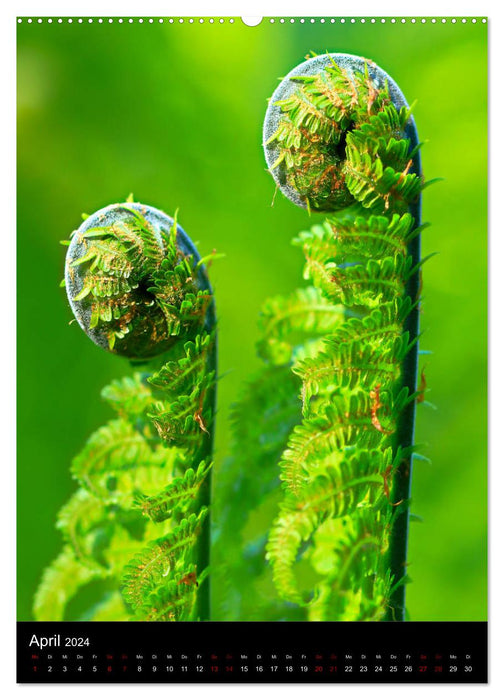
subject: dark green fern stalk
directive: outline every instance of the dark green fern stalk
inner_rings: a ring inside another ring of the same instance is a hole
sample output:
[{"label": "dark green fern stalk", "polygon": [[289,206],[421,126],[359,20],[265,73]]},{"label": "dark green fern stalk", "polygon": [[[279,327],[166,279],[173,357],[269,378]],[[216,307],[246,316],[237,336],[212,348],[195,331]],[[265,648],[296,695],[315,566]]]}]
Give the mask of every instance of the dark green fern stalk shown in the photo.
[{"label": "dark green fern stalk", "polygon": [[[63,551],[44,574],[35,599],[35,617],[41,620],[78,619],[111,620],[206,620],[210,618],[208,581],[210,478],[213,443],[213,419],[215,411],[216,353],[215,307],[205,267],[190,239],[173,219],[157,209],[129,201],[104,208],[86,219],[70,238],[65,269],[65,284],[72,309],[80,326],[98,346],[130,359],[135,374],[112,383],[101,392],[118,416],[95,432],[72,464],[72,472],[80,487],[60,513],[58,524],[66,542]],[[78,594],[82,594],[84,609],[75,606]]]},{"label": "dark green fern stalk", "polygon": [[[279,514],[270,532],[267,555],[273,567],[273,577],[281,598],[306,608],[309,619],[404,620],[404,595],[415,404],[421,393],[417,389],[418,320],[420,253],[420,194],[425,185],[421,175],[418,140],[414,123],[403,95],[393,81],[372,62],[342,53],[314,57],[294,69],[282,82],[270,101],[264,128],[266,158],[272,175],[285,195],[306,209],[331,212],[324,222],[295,239],[306,257],[305,277],[313,283],[313,295],[340,307],[340,317],[324,337],[312,332],[312,339],[284,357],[300,380],[304,420],[292,431],[280,462],[284,494]],[[263,349],[278,348],[278,333],[262,340]],[[276,315],[269,310],[269,325],[274,328]]]},{"label": "dark green fern stalk", "polygon": [[[412,307],[404,322],[404,332],[416,341],[404,358],[402,364],[401,385],[406,387],[410,396],[415,396],[417,401],[412,401],[404,407],[397,429],[396,446],[411,446],[414,442],[416,402],[422,399],[422,392],[417,394],[419,320],[421,247],[419,234],[408,243],[407,252],[411,257],[414,271],[408,280],[404,292],[405,297],[417,301]],[[386,619],[393,621],[402,621],[405,617],[405,583],[407,579],[407,556],[410,513],[408,507],[403,507],[396,515],[390,534],[388,559],[393,581],[401,583],[392,588],[386,611]],[[411,492],[413,451],[402,459],[394,476],[391,493],[392,503],[409,505]],[[409,210],[415,225],[420,229],[421,217],[421,194],[415,201],[411,202]],[[421,171],[419,155],[414,158],[414,170],[420,177]]]}]

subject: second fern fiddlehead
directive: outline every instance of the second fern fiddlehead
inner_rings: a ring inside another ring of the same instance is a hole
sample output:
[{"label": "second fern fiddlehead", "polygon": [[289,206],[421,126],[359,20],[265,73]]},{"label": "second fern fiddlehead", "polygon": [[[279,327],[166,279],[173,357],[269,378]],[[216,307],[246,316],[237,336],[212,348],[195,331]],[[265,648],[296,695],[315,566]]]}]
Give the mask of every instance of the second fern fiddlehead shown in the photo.
[{"label": "second fern fiddlehead", "polygon": [[[420,251],[420,194],[423,186],[416,129],[404,96],[392,80],[372,62],[340,53],[314,57],[297,67],[283,80],[270,101],[264,128],[265,153],[269,169],[283,193],[298,205],[331,213],[325,221],[295,239],[305,255],[305,277],[314,284],[314,294],[339,307],[341,314],[325,337],[312,333],[319,338],[291,355],[292,371],[300,378],[304,420],[292,432],[280,463],[285,494],[278,517],[271,530],[267,550],[278,592],[285,599],[307,607],[310,619],[404,619],[404,591],[416,390]],[[280,338],[267,333],[261,345],[272,361]],[[311,566],[301,585],[296,574],[300,558]],[[276,311],[269,309],[270,326],[275,326]]]},{"label": "second fern fiddlehead", "polygon": [[64,619],[69,602],[82,586],[94,582],[97,593],[93,606],[82,615],[91,619],[122,619],[157,620],[210,619],[208,582],[210,477],[215,403],[216,361],[215,307],[206,269],[195,248],[177,222],[155,208],[130,202],[109,206],[88,217],[70,239],[65,268],[65,280],[69,301],[80,326],[97,345],[135,361],[135,374],[114,382],[101,392],[118,416],[96,431],[71,466],[80,488],[61,511],[58,523],[66,542],[63,552],[46,571],[34,601],[37,619]]}]

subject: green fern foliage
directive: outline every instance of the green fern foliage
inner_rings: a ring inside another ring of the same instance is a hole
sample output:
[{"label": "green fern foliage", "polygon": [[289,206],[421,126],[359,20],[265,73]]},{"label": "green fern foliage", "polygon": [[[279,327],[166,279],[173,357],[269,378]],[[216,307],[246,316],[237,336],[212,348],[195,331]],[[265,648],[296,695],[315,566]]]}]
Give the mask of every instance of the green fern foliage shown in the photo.
[{"label": "green fern foliage", "polygon": [[[377,88],[366,69],[350,74],[332,59],[318,74],[293,78],[298,86],[288,99],[276,103],[282,114],[277,131],[268,140],[280,153],[271,170],[280,169],[284,180],[310,208],[334,212],[294,240],[305,256],[304,278],[312,284],[313,293],[340,310],[341,318],[331,320],[314,352],[291,357],[291,371],[299,378],[303,418],[290,434],[278,465],[284,494],[266,546],[266,558],[271,564],[278,596],[307,610],[307,619],[336,620],[373,620],[388,617],[393,589],[400,585],[390,554],[393,523],[407,507],[407,500],[392,501],[398,472],[408,460],[410,445],[404,443],[404,416],[419,395],[406,381],[405,367],[417,350],[417,337],[412,320],[418,306],[418,223],[414,208],[425,183],[414,166],[418,149],[406,135],[411,111],[394,106],[387,87]],[[277,328],[281,331],[261,341],[261,348],[282,343],[281,302],[273,303],[265,330]],[[298,324],[314,325],[307,315],[298,319]]]},{"label": "green fern foliage", "polygon": [[[176,223],[156,210],[149,217],[148,208],[130,203],[112,206],[94,216],[98,223],[74,234],[74,260],[71,242],[67,259],[67,289],[80,323],[99,345],[104,337],[109,348],[136,358],[157,349],[161,356],[156,360],[136,361],[134,374],[111,382],[101,393],[117,416],[96,430],[72,462],[71,473],[80,486],[60,512],[57,524],[65,542],[63,550],[45,572],[35,598],[34,613],[38,620],[87,619],[107,620],[148,619],[179,620],[209,617],[201,601],[199,585],[205,578],[208,561],[208,481],[210,477],[215,384],[215,358],[216,338],[213,322],[211,293],[202,283],[202,268],[181,238]],[[160,215],[166,219],[166,225],[159,225]],[[138,338],[138,353],[132,344]],[[103,337],[94,335],[101,328]]]},{"label": "green fern foliage", "polygon": [[[386,617],[393,582],[387,555],[392,521],[404,504],[392,504],[393,478],[404,454],[395,437],[404,408],[417,398],[401,385],[403,361],[415,343],[403,323],[417,302],[403,294],[411,269],[407,246],[411,236],[411,216],[371,216],[367,230],[361,215],[350,226],[347,212],[342,212],[342,242],[340,246],[337,215],[299,237],[313,284],[328,301],[341,308],[343,317],[306,356],[299,352],[291,359],[291,372],[299,378],[303,421],[293,429],[279,461],[280,477],[285,494],[279,505],[279,514],[272,525],[266,547],[266,559],[271,563],[275,587],[282,598],[305,609],[306,619],[376,620]],[[316,260],[323,274],[312,274],[312,260]]]},{"label": "green fern foliage", "polygon": [[209,473],[212,463],[208,464],[202,461],[196,471],[191,468],[186,469],[182,477],[174,477],[164,489],[152,496],[141,493],[136,496],[133,506],[138,508],[154,522],[161,522],[169,518],[178,510],[186,511],[190,505],[196,498],[200,487]]},{"label": "green fern foliage", "polygon": [[310,601],[304,601],[295,580],[294,566],[299,550],[304,542],[308,541],[324,522],[331,518],[341,518],[361,507],[379,492],[383,484],[383,475],[387,468],[387,462],[391,459],[390,449],[384,454],[378,450],[361,451],[345,458],[336,466],[329,465],[295,494],[288,495],[282,503],[279,517],[275,523],[269,539],[267,551],[268,558],[275,562],[274,579],[277,586],[285,597],[300,604]]},{"label": "green fern foliage", "polygon": [[[264,555],[269,529],[281,497],[277,464],[286,445],[289,433],[301,419],[301,408],[298,398],[300,380],[292,373],[289,364],[278,364],[272,361],[267,363],[248,380],[242,388],[231,413],[232,433],[231,453],[218,472],[220,500],[213,506],[218,510],[215,520],[212,573],[216,583],[213,587],[217,619],[244,620],[292,619],[291,612],[275,593],[270,567],[265,566]],[[240,556],[229,556],[229,552],[239,552]],[[300,619],[296,612],[294,619]]]},{"label": "green fern foliage", "polygon": [[270,168],[282,170],[286,181],[306,203],[309,208],[327,211],[341,210],[357,202],[380,213],[392,207],[397,212],[406,212],[411,201],[420,193],[422,183],[415,174],[409,172],[415,152],[403,134],[410,115],[406,108],[396,109],[392,103],[387,86],[379,90],[370,77],[366,63],[363,71],[351,75],[333,61],[316,75],[299,75],[290,79],[298,87],[289,97],[277,103],[283,116],[276,131],[270,137],[266,145],[273,144],[278,148],[278,157]]},{"label": "green fern foliage", "polygon": [[[264,362],[264,369],[248,384],[233,413],[234,435],[233,456],[224,472],[229,483],[218,543],[232,542],[244,552],[240,565],[222,562],[223,601],[222,614],[229,619],[328,620],[359,620],[404,619],[403,601],[395,595],[404,585],[405,554],[397,549],[397,532],[407,524],[409,497],[403,487],[410,471],[414,406],[423,396],[416,386],[416,357],[418,341],[419,271],[419,196],[425,185],[421,175],[410,110],[394,104],[396,92],[369,75],[376,75],[361,58],[327,56],[288,75],[279,91],[283,98],[269,106],[267,115],[265,152],[269,168],[282,192],[311,211],[325,211],[328,215],[292,240],[304,255],[303,275],[308,285],[286,296],[267,300],[261,313],[258,353]],[[290,424],[272,421],[272,407],[288,391],[297,396],[289,405]],[[236,495],[249,516],[241,516],[232,498]]]},{"label": "green fern foliage", "polygon": [[94,570],[81,563],[75,556],[70,546],[65,546],[58,556],[44,573],[35,596],[34,605],[34,615],[37,620],[59,620],[64,619],[65,610],[69,601],[78,591],[82,587],[100,575]]},{"label": "green fern foliage", "polygon": [[263,307],[259,321],[261,335],[261,339],[258,345],[258,353],[266,361],[278,365],[289,363],[295,349],[312,339],[322,336],[344,320],[343,307],[332,304],[326,299],[316,287],[306,287],[295,291],[292,295],[285,297],[280,296],[268,300]]},{"label": "green fern foliage", "polygon": [[184,519],[165,536],[156,540],[143,550],[127,564],[124,570],[122,581],[122,591],[124,599],[134,610],[138,607],[142,607],[143,603],[151,593],[163,585],[166,578],[173,579],[180,571],[184,553],[195,545],[200,529],[201,523],[207,514],[207,510],[203,508],[197,517],[193,512],[188,518]]}]

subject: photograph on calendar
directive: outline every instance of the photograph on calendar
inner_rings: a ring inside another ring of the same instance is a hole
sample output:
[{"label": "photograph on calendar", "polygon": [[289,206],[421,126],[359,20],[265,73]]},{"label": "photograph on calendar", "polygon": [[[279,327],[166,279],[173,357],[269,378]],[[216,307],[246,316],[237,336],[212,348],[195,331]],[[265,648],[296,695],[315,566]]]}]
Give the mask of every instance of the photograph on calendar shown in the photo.
[{"label": "photograph on calendar", "polygon": [[[486,18],[21,17],[17,19],[17,427],[17,619],[26,638],[23,681],[60,680],[47,674],[47,650],[81,652],[81,670],[104,623],[120,623],[125,640],[137,623],[175,623],[218,623],[263,624],[284,622],[310,639],[318,621],[379,632],[388,623],[460,623],[460,632],[440,650],[426,648],[422,666],[412,662],[410,680],[419,681],[423,665],[430,680],[471,681],[473,650],[461,649],[449,678],[450,644],[486,631],[487,611],[487,25]],[[292,674],[319,669],[324,681],[348,682],[340,653],[325,646],[317,666],[294,664]],[[117,640],[106,667],[121,682]],[[200,674],[221,676],[226,665],[202,661]],[[255,665],[247,670],[247,681],[265,680]],[[270,663],[265,664],[268,683],[276,680]],[[401,681],[410,666],[399,658]],[[71,666],[67,680],[80,680]],[[99,653],[92,665],[101,673]]]}]

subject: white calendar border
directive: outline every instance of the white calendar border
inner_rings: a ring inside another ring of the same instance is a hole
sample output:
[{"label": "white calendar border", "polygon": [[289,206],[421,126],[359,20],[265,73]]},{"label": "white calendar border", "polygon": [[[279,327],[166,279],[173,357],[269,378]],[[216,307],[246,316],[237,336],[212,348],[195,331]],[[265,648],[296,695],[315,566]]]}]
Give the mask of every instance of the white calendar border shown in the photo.
[{"label": "white calendar border", "polygon": [[[490,533],[491,537],[490,596],[490,686],[460,685],[317,685],[317,700],[339,695],[345,698],[372,697],[377,700],[408,694],[408,698],[424,697],[427,692],[430,698],[473,698],[481,693],[497,698],[504,693],[504,596],[502,592],[504,573],[502,546],[504,539],[504,508],[500,502],[504,493],[504,448],[496,442],[504,424],[503,396],[504,392],[504,276],[498,265],[504,261],[504,232],[499,224],[497,207],[502,199],[503,183],[501,164],[504,160],[504,131],[499,127],[504,109],[504,92],[501,87],[504,68],[503,13],[494,3],[459,0],[456,4],[430,0],[415,4],[400,2],[354,2],[346,8],[341,3],[300,0],[238,3],[222,2],[206,3],[187,0],[183,3],[168,3],[154,0],[141,2],[96,0],[70,3],[62,1],[14,3],[2,12],[0,43],[2,50],[2,94],[6,101],[1,111],[2,165],[1,193],[3,218],[2,235],[3,251],[0,298],[11,301],[4,310],[0,348],[3,392],[0,419],[2,442],[7,447],[1,467],[6,478],[1,513],[2,521],[1,613],[0,682],[9,697],[61,698],[69,694],[73,697],[86,697],[91,693],[96,700],[116,694],[124,698],[134,698],[146,688],[141,685],[87,685],[15,686],[15,542],[14,538],[15,468],[15,299],[15,158],[15,16],[77,16],[146,16],[268,16],[346,16],[371,17],[434,16],[489,17],[490,55],[490,113],[491,117],[490,192],[490,329]],[[292,699],[304,697],[312,690],[308,685],[268,686],[251,684],[236,686],[149,685],[147,692],[151,697],[187,698],[189,693],[196,692],[207,698],[232,698],[238,693],[241,700],[255,699],[258,693],[265,699],[286,691]]]}]

